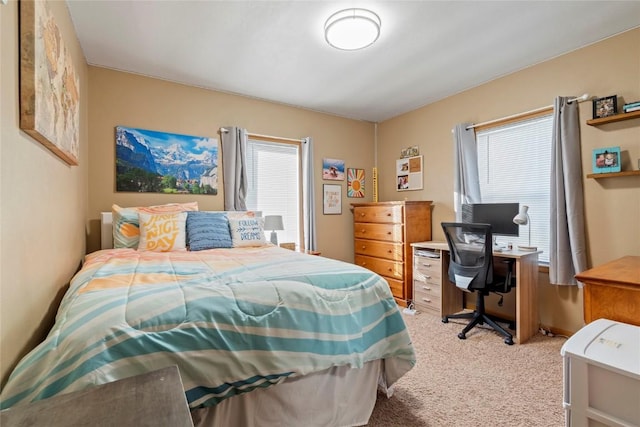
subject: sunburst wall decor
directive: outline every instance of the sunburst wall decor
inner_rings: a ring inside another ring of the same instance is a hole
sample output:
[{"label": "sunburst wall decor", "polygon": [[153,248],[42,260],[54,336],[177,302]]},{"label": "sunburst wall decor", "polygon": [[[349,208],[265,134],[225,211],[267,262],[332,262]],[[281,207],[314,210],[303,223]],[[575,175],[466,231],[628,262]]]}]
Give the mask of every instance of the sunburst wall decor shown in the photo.
[{"label": "sunburst wall decor", "polygon": [[347,179],[347,197],[352,198],[363,198],[365,195],[365,169],[348,168]]}]

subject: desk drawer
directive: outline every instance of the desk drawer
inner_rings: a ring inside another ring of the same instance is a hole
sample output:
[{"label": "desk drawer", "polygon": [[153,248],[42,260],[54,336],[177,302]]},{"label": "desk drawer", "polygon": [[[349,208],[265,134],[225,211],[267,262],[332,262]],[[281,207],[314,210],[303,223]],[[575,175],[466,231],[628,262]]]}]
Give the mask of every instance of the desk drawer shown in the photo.
[{"label": "desk drawer", "polygon": [[424,290],[425,284],[419,281],[414,281],[414,287],[413,294],[414,292],[413,302],[418,310],[423,309],[432,311],[439,315],[441,314],[441,302],[442,300],[438,289],[432,288],[432,290]]},{"label": "desk drawer", "polygon": [[387,260],[361,255],[355,255],[355,264],[371,270],[380,275],[402,281],[403,279],[403,268],[404,266],[402,262]]},{"label": "desk drawer", "polygon": [[414,258],[414,278],[418,280],[423,280],[427,282],[434,283],[438,284],[441,283],[442,277],[441,269],[439,265],[436,265],[431,267],[427,267],[423,265],[417,264]]},{"label": "desk drawer", "polygon": [[362,239],[355,239],[354,247],[355,249],[355,254],[359,254],[388,259],[396,261],[403,261],[403,252],[404,246],[400,243],[384,242]]},{"label": "desk drawer", "polygon": [[418,295],[422,295],[431,297],[441,299],[441,287],[440,283],[431,283],[420,280],[414,278],[414,299]]},{"label": "desk drawer", "polygon": [[354,234],[355,238],[377,240],[395,242],[403,242],[403,226],[400,224],[388,224],[366,223],[354,223]]},{"label": "desk drawer", "polygon": [[357,222],[382,223],[403,223],[403,206],[398,205],[396,206],[359,206],[354,208],[354,220]]}]

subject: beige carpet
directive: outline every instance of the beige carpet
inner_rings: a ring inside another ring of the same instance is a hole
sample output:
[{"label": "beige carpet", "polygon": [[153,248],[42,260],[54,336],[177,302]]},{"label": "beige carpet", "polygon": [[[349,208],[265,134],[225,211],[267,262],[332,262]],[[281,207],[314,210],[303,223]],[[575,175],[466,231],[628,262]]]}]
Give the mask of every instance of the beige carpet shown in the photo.
[{"label": "beige carpet", "polygon": [[564,426],[564,413],[562,407],[562,393],[563,381],[561,348],[566,339],[561,337],[549,337],[538,334],[525,344],[509,346],[503,343],[503,339],[490,329],[476,328],[469,332],[466,340],[457,339],[457,334],[463,327],[466,321],[453,319],[447,324],[443,324],[438,316],[426,313],[420,313],[414,316],[403,315],[411,335],[417,355],[417,365],[397,383],[393,397],[389,399],[380,393],[368,427],[415,426],[442,427],[456,426],[559,427]]}]

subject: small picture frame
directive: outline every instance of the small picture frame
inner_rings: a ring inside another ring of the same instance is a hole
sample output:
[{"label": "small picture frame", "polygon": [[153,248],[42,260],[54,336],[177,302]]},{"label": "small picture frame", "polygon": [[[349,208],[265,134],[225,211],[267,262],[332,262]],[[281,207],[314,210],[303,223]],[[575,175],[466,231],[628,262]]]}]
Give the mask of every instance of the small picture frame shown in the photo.
[{"label": "small picture frame", "polygon": [[593,173],[606,173],[621,172],[621,154],[620,147],[606,147],[593,150]]},{"label": "small picture frame", "polygon": [[608,97],[598,98],[593,100],[593,119],[606,117],[614,115],[618,113],[617,104],[617,95],[607,96]]},{"label": "small picture frame", "polygon": [[419,151],[418,146],[410,146],[412,147],[408,147],[401,150],[401,158],[405,158],[418,156],[419,155]]},{"label": "small picture frame", "polygon": [[323,215],[340,215],[342,212],[341,208],[342,202],[342,186],[334,184],[323,184]]}]

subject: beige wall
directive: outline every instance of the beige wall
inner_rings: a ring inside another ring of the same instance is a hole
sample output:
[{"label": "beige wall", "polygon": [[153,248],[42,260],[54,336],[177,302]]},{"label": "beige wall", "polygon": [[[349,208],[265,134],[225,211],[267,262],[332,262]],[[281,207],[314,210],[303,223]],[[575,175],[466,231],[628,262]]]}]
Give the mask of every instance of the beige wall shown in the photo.
[{"label": "beige wall", "polygon": [[18,2],[12,0],[6,5],[0,5],[0,57],[1,63],[0,90],[0,162],[0,252],[0,372],[2,384],[19,358],[42,340],[50,327],[62,292],[81,262],[85,249],[85,233],[87,194],[88,149],[87,128],[87,108],[88,102],[87,67],[78,43],[64,2],[50,2],[51,10],[61,31],[63,39],[72,56],[76,71],[80,80],[81,114],[79,166],[69,166],[35,140],[19,129],[18,22]]},{"label": "beige wall", "polygon": [[[369,180],[374,160],[374,124],[352,120],[291,107],[101,68],[89,67],[91,102],[90,106],[89,133],[90,138],[89,209],[92,230],[88,242],[88,251],[99,249],[98,224],[99,212],[110,210],[113,203],[123,206],[133,206],[197,200],[201,210],[223,210],[222,181],[220,177],[218,195],[173,195],[114,192],[115,154],[114,127],[120,125],[182,134],[208,136],[220,139],[219,128],[232,125],[243,127],[253,133],[295,138],[311,136],[314,142],[315,174],[317,178],[315,183],[319,249],[324,256],[347,261],[353,261],[352,219],[348,204],[355,199],[346,198],[346,181],[323,181],[327,183],[341,183],[343,190],[342,215],[322,215],[322,192],[321,167],[323,158],[344,159],[347,167],[365,168]],[[367,200],[371,200],[371,191],[367,190]]]},{"label": "beige wall", "polygon": [[[443,240],[444,236],[439,226],[440,222],[453,219],[453,155],[451,130],[455,124],[465,122],[482,122],[552,104],[556,96],[578,96],[584,93],[599,97],[616,94],[627,102],[640,100],[640,29],[636,29],[557,58],[504,77],[422,108],[384,122],[378,126],[378,159],[380,200],[393,200],[406,197],[410,200],[434,200],[433,221],[434,240]],[[585,175],[584,184],[589,266],[596,265],[627,255],[640,255],[640,177],[611,178],[603,180],[587,179]],[[640,156],[640,118],[594,128],[584,123],[592,118],[591,101],[580,104],[583,173],[591,173],[591,151],[598,147],[621,146],[625,169],[637,169]],[[575,332],[583,325],[582,306],[582,292],[576,287],[550,286],[547,273],[540,273],[540,312],[542,324],[562,331]],[[394,168],[401,148],[417,144],[424,157],[424,190],[398,193],[395,189]]]}]

